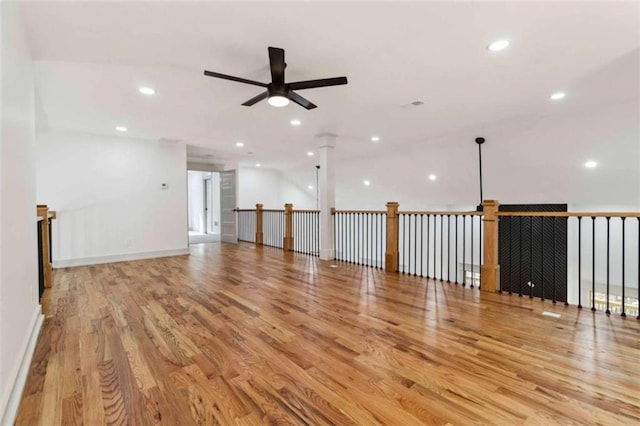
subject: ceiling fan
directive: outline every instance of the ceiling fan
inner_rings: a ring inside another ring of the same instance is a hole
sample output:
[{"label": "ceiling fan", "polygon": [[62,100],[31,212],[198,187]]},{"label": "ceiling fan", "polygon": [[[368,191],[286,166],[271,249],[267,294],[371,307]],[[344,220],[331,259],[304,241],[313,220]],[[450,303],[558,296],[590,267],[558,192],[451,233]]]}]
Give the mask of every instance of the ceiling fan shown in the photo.
[{"label": "ceiling fan", "polygon": [[286,64],[284,60],[284,49],[273,47],[268,47],[270,66],[272,81],[268,84],[233,76],[223,74],[205,70],[204,75],[238,82],[263,87],[268,90],[243,103],[244,106],[251,106],[262,100],[268,98],[268,102],[273,106],[280,107],[288,105],[291,100],[308,110],[318,107],[305,98],[293,91],[298,90],[347,84],[347,77],[341,77],[285,83],[285,72]]}]

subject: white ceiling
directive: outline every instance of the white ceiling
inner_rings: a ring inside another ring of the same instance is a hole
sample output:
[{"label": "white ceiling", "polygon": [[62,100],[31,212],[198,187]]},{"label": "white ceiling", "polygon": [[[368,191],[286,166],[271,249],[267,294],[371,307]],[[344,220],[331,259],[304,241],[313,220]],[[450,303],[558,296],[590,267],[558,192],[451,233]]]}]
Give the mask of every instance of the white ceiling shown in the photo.
[{"label": "white ceiling", "polygon": [[[402,177],[386,190],[423,178],[431,171],[438,171],[440,190],[433,185],[424,190],[444,203],[477,198],[476,136],[486,136],[487,185],[494,188],[496,197],[516,197],[527,187],[531,201],[599,202],[618,181],[627,182],[609,202],[640,202],[638,130],[639,98],[639,4],[635,2],[301,2],[295,3],[197,2],[144,2],[30,3],[21,5],[36,66],[40,126],[116,136],[115,125],[128,126],[127,137],[186,141],[191,156],[214,162],[234,162],[282,169],[301,182],[312,177],[314,160],[305,153],[318,147],[315,135],[326,132],[338,134],[338,173],[349,191],[358,191],[363,177],[388,169]],[[286,52],[287,82],[347,75],[349,85],[300,91],[319,108],[308,111],[294,104],[284,108],[273,108],[264,101],[250,108],[240,104],[261,92],[258,87],[202,76],[203,69],[269,82],[267,46],[283,47]],[[592,156],[602,163],[598,179],[586,174],[581,164]],[[512,45],[501,53],[488,52],[485,47],[497,38],[508,38]],[[143,97],[136,90],[142,84],[157,89],[154,97]],[[565,100],[551,103],[548,96],[559,89],[568,93]],[[425,103],[417,108],[405,106],[416,99]],[[303,121],[299,128],[288,125],[293,118]],[[508,184],[519,177],[523,179],[514,190]],[[379,143],[370,142],[372,134],[382,137]],[[246,144],[241,150],[234,145],[239,140]]]}]

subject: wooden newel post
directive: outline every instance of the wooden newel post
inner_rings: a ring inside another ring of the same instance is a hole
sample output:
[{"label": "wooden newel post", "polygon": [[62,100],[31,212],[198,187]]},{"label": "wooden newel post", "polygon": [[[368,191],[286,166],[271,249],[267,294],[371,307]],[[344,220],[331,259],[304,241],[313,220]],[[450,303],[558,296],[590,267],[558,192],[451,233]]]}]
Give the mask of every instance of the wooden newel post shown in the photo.
[{"label": "wooden newel post", "polygon": [[499,288],[498,240],[498,217],[497,215],[499,204],[498,200],[486,200],[482,203],[483,207],[483,231],[484,235],[483,248],[483,262],[480,269],[481,277],[481,290],[488,292],[496,292]]},{"label": "wooden newel post", "polygon": [[285,206],[284,216],[285,224],[285,231],[283,243],[283,251],[293,251],[293,227],[292,223],[293,215],[293,205],[288,202]]},{"label": "wooden newel post", "polygon": [[37,215],[43,219],[39,222],[41,229],[42,243],[40,248],[42,255],[44,282],[45,288],[52,288],[52,268],[50,260],[49,245],[49,210],[47,205],[37,205]]},{"label": "wooden newel post", "polygon": [[255,245],[257,246],[263,246],[263,204],[256,204],[256,222]]},{"label": "wooden newel post", "polygon": [[386,205],[387,209],[386,230],[386,241],[385,264],[385,272],[398,272],[398,212],[399,202],[388,202]]}]

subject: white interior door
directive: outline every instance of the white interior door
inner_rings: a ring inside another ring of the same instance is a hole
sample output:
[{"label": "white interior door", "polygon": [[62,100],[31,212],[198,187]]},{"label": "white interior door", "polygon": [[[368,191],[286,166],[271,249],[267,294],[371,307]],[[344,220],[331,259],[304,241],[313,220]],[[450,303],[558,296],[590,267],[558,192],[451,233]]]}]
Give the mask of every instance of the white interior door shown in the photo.
[{"label": "white interior door", "polygon": [[220,173],[221,183],[221,221],[222,225],[221,234],[221,240],[224,242],[237,243],[236,208],[236,170],[231,170],[229,171],[224,171]]}]

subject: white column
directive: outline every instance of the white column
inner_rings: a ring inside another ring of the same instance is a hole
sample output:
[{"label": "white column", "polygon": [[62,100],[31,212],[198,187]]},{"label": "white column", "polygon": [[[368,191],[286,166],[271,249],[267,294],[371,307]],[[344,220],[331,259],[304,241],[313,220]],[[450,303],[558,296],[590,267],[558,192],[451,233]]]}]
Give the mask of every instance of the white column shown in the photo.
[{"label": "white column", "polygon": [[321,260],[330,260],[335,258],[333,220],[331,213],[331,209],[335,206],[335,189],[334,166],[334,150],[336,143],[336,135],[327,133],[317,135],[319,146],[320,167],[319,172],[319,197],[320,219],[320,251],[319,255]]}]

